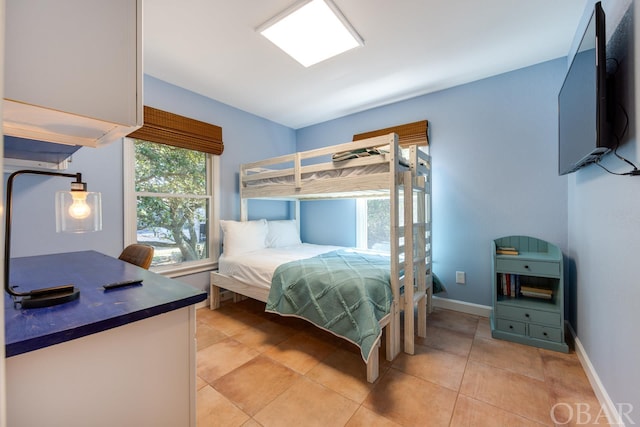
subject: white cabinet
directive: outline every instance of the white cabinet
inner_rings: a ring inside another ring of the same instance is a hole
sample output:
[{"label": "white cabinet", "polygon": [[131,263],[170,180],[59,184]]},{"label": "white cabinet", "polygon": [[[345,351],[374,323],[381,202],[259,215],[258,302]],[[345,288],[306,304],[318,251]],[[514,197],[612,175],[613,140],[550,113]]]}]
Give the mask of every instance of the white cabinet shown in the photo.
[{"label": "white cabinet", "polygon": [[142,126],[142,0],[6,0],[5,81],[3,122],[5,134],[23,138],[94,147],[111,142]]},{"label": "white cabinet", "polygon": [[146,426],[163,427],[187,426],[196,427],[196,370],[195,307],[189,306],[83,337],[15,356],[6,359],[7,425],[14,427],[50,426],[81,427]]}]

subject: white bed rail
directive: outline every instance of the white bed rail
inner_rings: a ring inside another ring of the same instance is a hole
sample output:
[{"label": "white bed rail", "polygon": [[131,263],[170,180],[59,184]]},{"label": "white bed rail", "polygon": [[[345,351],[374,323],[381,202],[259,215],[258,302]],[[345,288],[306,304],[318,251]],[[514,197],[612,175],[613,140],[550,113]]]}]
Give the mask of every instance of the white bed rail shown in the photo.
[{"label": "white bed rail", "polygon": [[391,134],[366,139],[358,141],[344,143],[321,148],[304,151],[244,164],[241,167],[241,171],[245,171],[248,169],[284,164],[292,162],[300,167],[302,161],[316,158],[343,152],[369,148],[373,148],[387,145],[398,147],[397,134],[389,133]]},{"label": "white bed rail", "polygon": [[[428,173],[425,165],[430,161],[428,154],[416,149],[412,151],[411,159],[407,159],[408,164],[402,165],[397,134],[391,133],[386,135],[291,154],[244,164],[240,167],[240,199],[258,198],[273,199],[323,199],[340,197],[347,198],[388,194],[390,181],[396,179],[389,174],[403,170],[409,170],[412,163],[416,169],[422,169],[424,174]],[[374,172],[356,176],[339,176],[320,179],[304,179],[318,172],[331,172],[364,167],[362,166],[387,165],[386,169],[378,169]],[[389,153],[339,161],[326,161],[331,154],[381,147],[389,146]],[[273,180],[279,180],[276,184]]]}]

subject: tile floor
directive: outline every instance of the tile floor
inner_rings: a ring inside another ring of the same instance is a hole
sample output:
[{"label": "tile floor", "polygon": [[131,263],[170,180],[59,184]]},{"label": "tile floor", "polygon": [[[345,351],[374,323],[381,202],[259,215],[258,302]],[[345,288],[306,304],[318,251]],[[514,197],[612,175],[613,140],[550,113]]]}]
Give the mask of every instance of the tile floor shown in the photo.
[{"label": "tile floor", "polygon": [[380,376],[374,384],[367,383],[365,366],[356,347],[301,320],[264,313],[264,304],[250,299],[236,304],[228,302],[215,312],[203,307],[197,310],[197,423],[199,427],[220,426],[527,426],[607,424],[575,353],[564,354],[492,339],[488,319],[437,308],[428,318],[427,338],[417,338],[416,355],[410,356],[402,353],[392,362],[386,361],[382,351]]}]

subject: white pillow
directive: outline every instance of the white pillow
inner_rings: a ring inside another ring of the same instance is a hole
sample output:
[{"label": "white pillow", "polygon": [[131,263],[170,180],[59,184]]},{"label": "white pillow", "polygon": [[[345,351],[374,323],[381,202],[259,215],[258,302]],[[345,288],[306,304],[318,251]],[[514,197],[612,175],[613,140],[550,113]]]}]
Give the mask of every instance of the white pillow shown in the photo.
[{"label": "white pillow", "polygon": [[274,248],[301,244],[297,222],[294,220],[278,220],[276,221],[268,221],[268,233],[266,243],[267,247]]},{"label": "white pillow", "polygon": [[266,239],[268,231],[267,221],[264,219],[252,221],[242,221],[220,220],[220,225],[223,232],[223,251],[226,256],[233,256],[266,248]]}]

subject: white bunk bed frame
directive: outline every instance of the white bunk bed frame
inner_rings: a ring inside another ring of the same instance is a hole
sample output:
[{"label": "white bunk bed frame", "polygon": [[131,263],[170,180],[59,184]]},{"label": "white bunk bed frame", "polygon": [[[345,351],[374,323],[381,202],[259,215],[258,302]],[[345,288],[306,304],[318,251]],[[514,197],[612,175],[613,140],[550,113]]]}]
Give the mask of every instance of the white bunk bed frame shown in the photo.
[{"label": "white bunk bed frame", "polygon": [[[390,198],[391,282],[393,303],[389,314],[379,321],[382,329],[386,329],[386,360],[393,360],[400,351],[400,313],[404,310],[404,353],[414,354],[414,336],[416,332],[414,314],[417,307],[417,335],[426,338],[426,316],[431,310],[432,283],[431,254],[431,157],[415,145],[409,145],[408,165],[401,163],[398,135],[392,133],[356,141],[292,154],[240,165],[240,182],[241,220],[248,221],[248,199],[275,199],[295,201],[296,218],[299,222],[299,201],[339,198],[376,197],[386,195]],[[265,302],[268,298],[268,289],[256,287],[214,271],[211,276],[210,309],[217,309],[220,304],[220,288],[226,289],[234,293],[234,302],[239,299],[238,294]],[[332,171],[375,164],[388,164],[387,168],[382,172],[344,177],[304,180],[305,175],[321,171]],[[386,145],[390,147],[388,154],[376,155],[337,162],[326,162],[321,158],[336,153]],[[379,362],[379,351],[373,350],[367,364],[367,380],[373,382],[378,378]],[[286,183],[251,185],[252,182],[283,177],[290,180]],[[321,163],[302,165],[311,158]],[[413,194],[415,197],[402,197],[401,203],[401,194]],[[284,169],[263,169],[276,166]],[[404,226],[399,225],[402,215]]]}]

